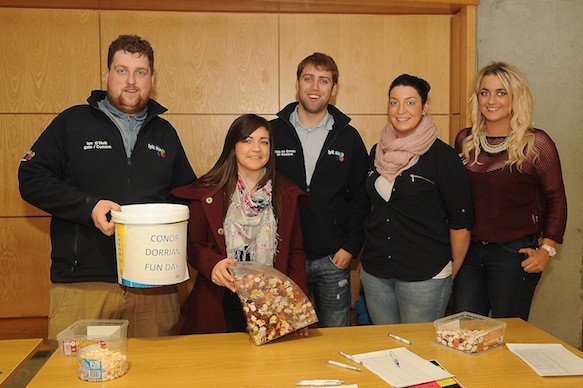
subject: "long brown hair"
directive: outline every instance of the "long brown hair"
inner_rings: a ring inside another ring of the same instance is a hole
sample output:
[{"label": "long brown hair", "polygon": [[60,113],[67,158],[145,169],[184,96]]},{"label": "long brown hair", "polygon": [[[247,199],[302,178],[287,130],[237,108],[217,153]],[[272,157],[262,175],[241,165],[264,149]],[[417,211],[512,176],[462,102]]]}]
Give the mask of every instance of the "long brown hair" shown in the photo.
[{"label": "long brown hair", "polygon": [[235,147],[237,143],[247,138],[258,128],[263,127],[268,131],[270,138],[270,154],[269,159],[265,166],[266,172],[257,184],[258,189],[262,187],[271,179],[273,189],[272,192],[272,201],[275,214],[277,218],[281,214],[282,200],[282,191],[280,183],[276,178],[275,169],[275,157],[272,138],[272,130],[267,120],[255,114],[245,114],[234,120],[229,129],[226,136],[221,154],[213,167],[197,181],[197,186],[206,187],[211,186],[215,187],[211,195],[222,189],[225,197],[223,211],[223,217],[225,216],[228,208],[230,199],[235,189],[238,176],[237,160],[235,154]]}]

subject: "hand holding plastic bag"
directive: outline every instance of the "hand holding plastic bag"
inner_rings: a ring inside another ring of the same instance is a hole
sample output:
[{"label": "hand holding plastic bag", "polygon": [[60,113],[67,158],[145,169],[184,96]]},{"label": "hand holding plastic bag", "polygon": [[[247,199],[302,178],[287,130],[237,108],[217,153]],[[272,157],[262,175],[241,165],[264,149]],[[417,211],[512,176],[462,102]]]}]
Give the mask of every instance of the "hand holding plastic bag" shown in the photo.
[{"label": "hand holding plastic bag", "polygon": [[265,265],[249,262],[242,262],[231,268],[235,281],[235,285],[247,322],[247,329],[252,339],[257,346],[310,325],[318,321],[313,305],[302,290],[290,278],[273,268]]}]

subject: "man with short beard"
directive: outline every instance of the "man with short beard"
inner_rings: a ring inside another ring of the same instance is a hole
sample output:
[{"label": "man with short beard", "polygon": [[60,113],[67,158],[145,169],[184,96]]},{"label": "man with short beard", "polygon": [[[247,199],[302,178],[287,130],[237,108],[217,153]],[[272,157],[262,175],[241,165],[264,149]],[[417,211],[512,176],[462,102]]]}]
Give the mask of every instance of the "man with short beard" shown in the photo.
[{"label": "man with short beard", "polygon": [[155,78],[153,50],[149,42],[135,35],[120,35],[109,47],[106,77],[107,91],[93,91],[87,100],[88,104],[71,107],[57,116],[41,135],[21,161],[19,172],[19,187],[23,199],[51,215],[51,284],[48,339],[55,339],[58,333],[79,319],[129,319],[128,335],[135,337],[170,335],[178,321],[180,310],[176,286],[149,288],[129,288],[118,284],[114,236],[114,224],[110,218],[110,210],[121,210],[119,205],[162,202],[176,202],[169,192],[173,189],[193,182],[196,178],[175,129],[159,116],[167,109],[149,98]]}]

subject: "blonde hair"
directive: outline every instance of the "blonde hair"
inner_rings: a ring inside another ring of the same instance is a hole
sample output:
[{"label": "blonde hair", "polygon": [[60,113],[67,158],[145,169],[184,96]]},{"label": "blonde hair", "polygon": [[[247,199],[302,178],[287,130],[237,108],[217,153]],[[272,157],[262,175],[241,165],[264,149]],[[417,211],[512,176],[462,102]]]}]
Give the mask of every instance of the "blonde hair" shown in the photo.
[{"label": "blonde hair", "polygon": [[[466,163],[479,164],[477,159],[480,152],[479,138],[481,133],[485,131],[486,121],[479,108],[478,95],[483,78],[488,75],[494,75],[498,77],[509,95],[511,103],[510,112],[511,117],[510,122],[508,153],[508,158],[506,165],[510,167],[515,166],[521,171],[523,162],[529,158],[538,159],[538,153],[534,145],[535,138],[532,120],[534,104],[533,98],[524,75],[515,67],[503,62],[492,62],[481,69],[471,82],[471,94],[469,101],[471,112],[472,127],[470,135],[464,139],[461,156]],[[470,154],[474,150],[474,158],[470,161]]]}]

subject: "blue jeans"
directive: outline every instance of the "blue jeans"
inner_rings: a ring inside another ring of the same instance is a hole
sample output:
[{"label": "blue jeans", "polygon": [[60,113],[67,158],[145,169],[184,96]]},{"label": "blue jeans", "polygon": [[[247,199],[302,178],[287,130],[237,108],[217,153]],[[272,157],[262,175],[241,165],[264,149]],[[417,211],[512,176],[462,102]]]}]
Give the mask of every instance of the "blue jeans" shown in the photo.
[{"label": "blue jeans", "polygon": [[456,277],[454,284],[454,312],[468,311],[487,316],[491,310],[493,318],[518,317],[527,320],[534,292],[542,273],[528,273],[523,270],[520,263],[528,256],[517,251],[524,247],[535,248],[539,245],[536,236],[532,235],[514,241],[503,243],[494,243],[472,242],[463,264]]},{"label": "blue jeans", "polygon": [[350,267],[341,269],[334,265],[332,261],[333,256],[329,255],[319,259],[311,260],[306,260],[306,271],[308,283],[308,288],[314,296],[315,306],[316,312],[319,320],[318,327],[325,327],[350,326]]},{"label": "blue jeans", "polygon": [[452,276],[442,279],[430,279],[423,281],[409,282],[392,278],[388,279],[380,278],[367,273],[362,267],[360,277],[363,287],[369,314],[373,324],[390,324],[424,322],[430,322],[443,317],[448,303],[452,287]]}]

